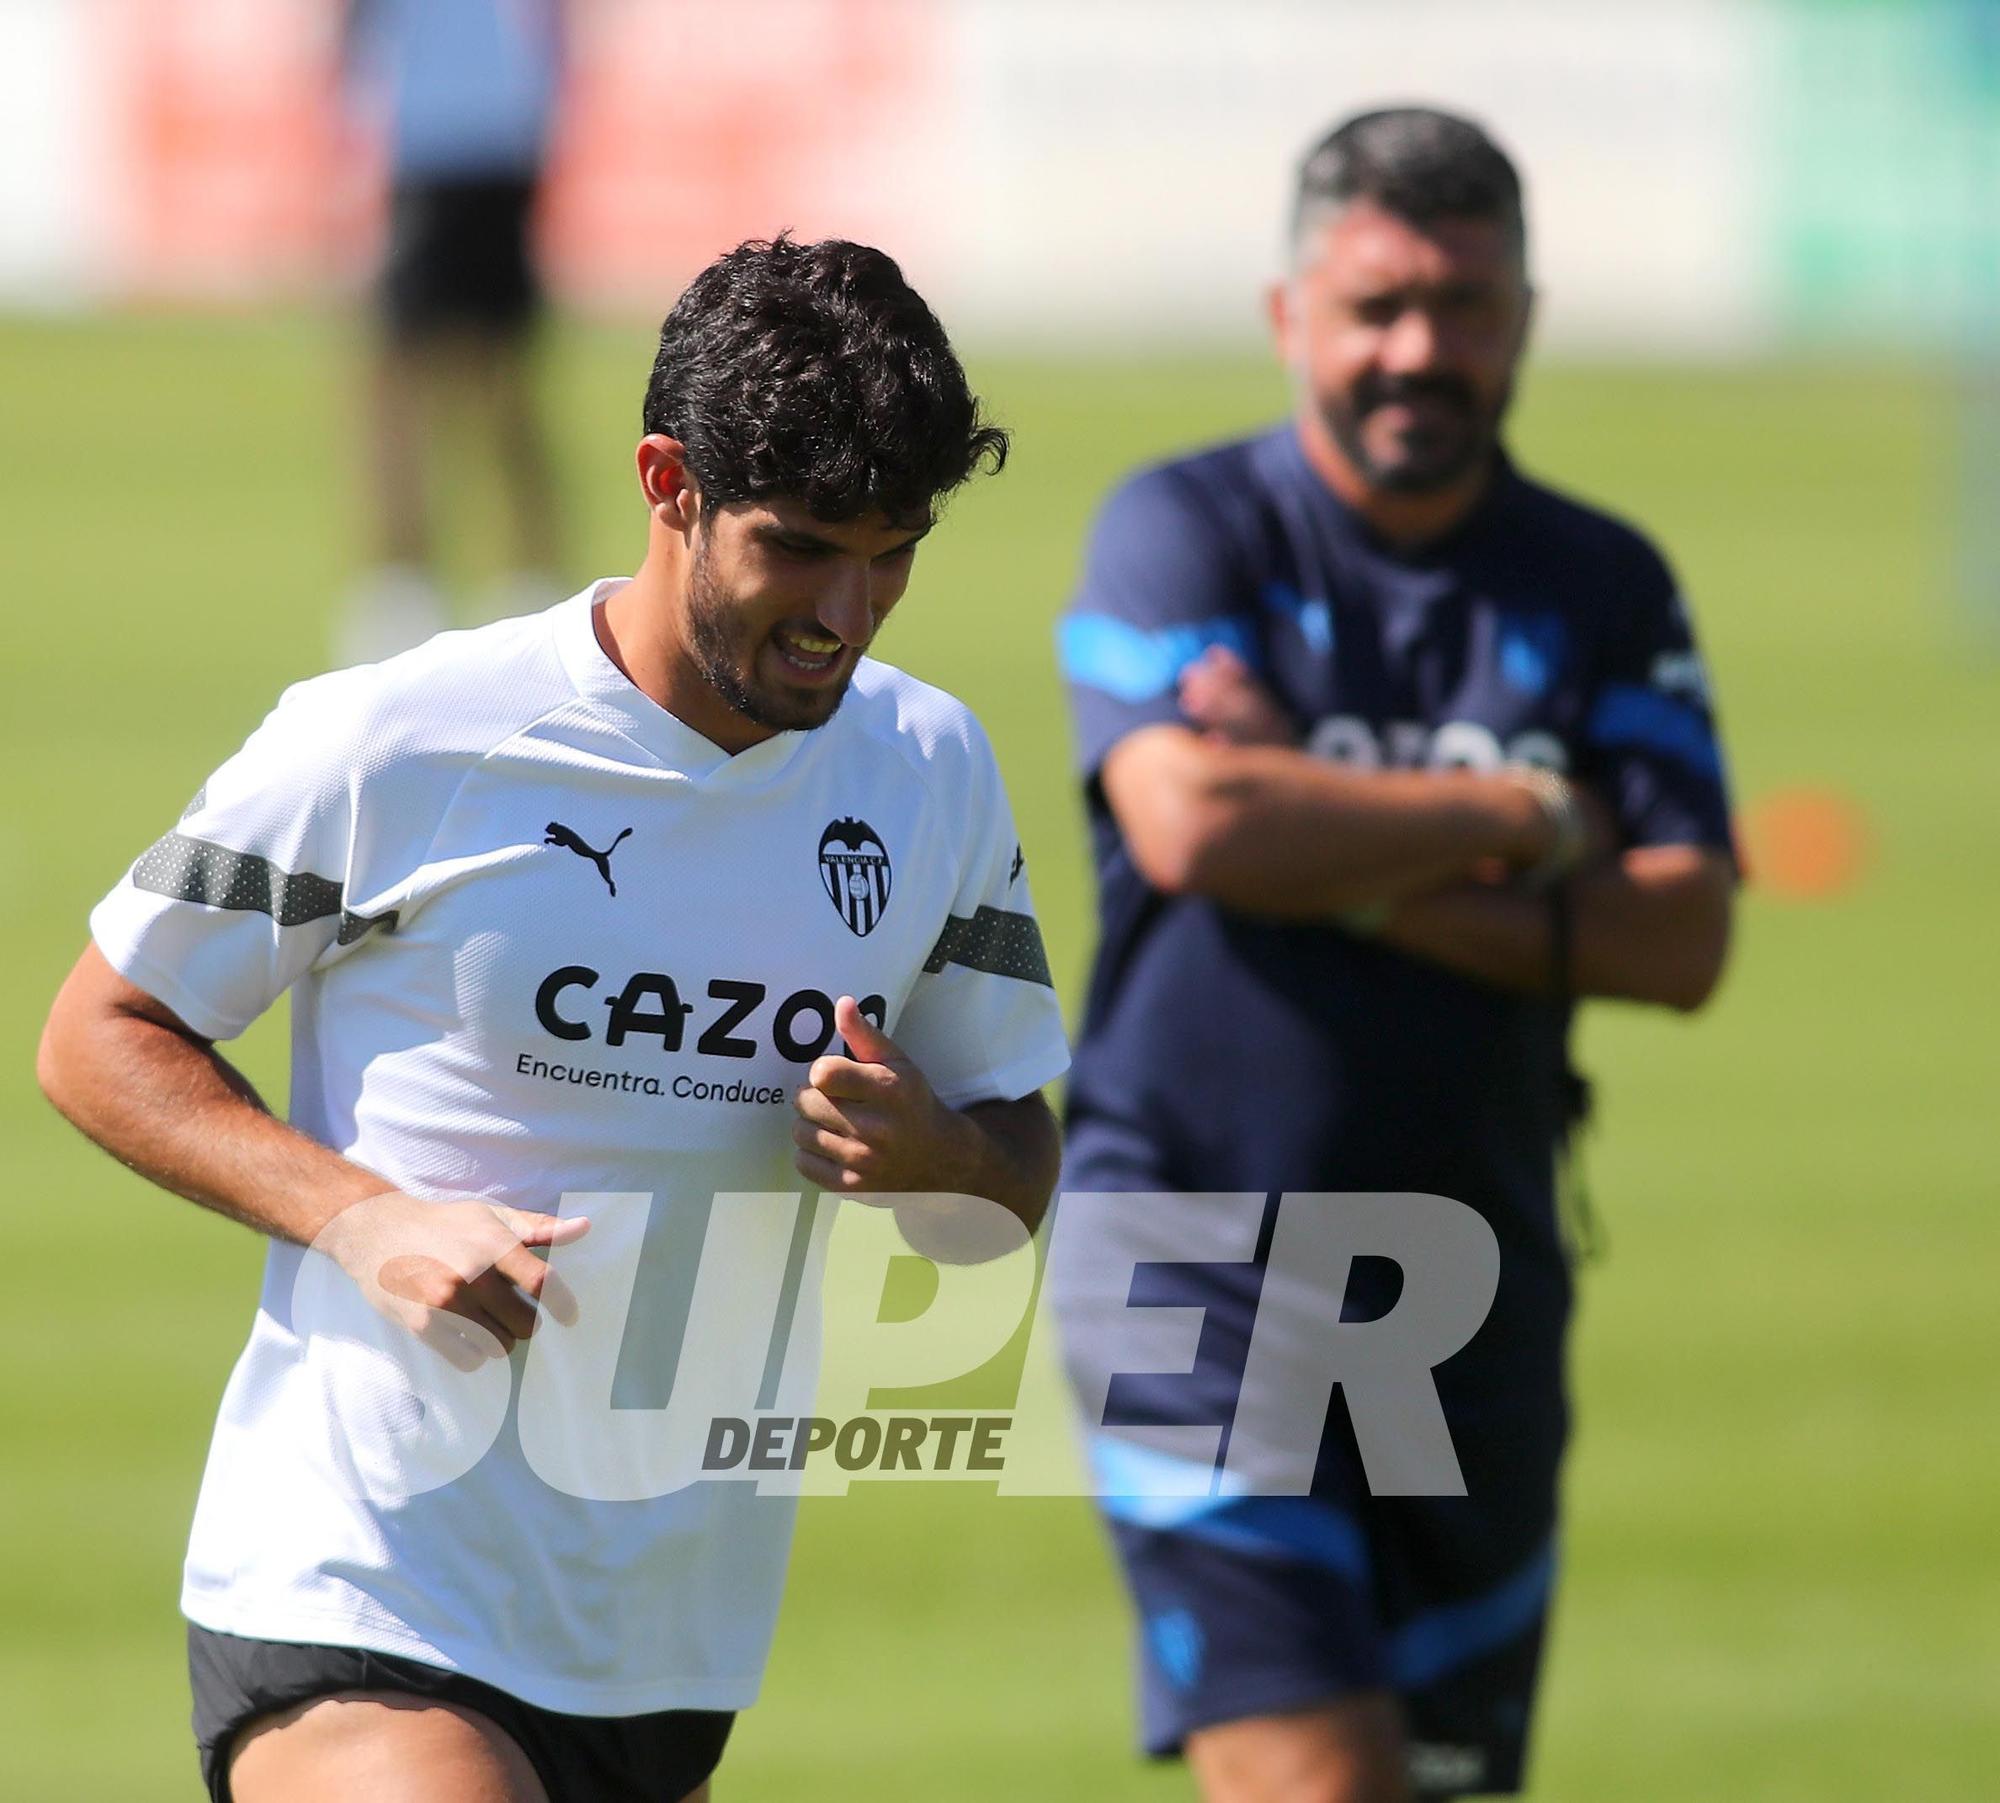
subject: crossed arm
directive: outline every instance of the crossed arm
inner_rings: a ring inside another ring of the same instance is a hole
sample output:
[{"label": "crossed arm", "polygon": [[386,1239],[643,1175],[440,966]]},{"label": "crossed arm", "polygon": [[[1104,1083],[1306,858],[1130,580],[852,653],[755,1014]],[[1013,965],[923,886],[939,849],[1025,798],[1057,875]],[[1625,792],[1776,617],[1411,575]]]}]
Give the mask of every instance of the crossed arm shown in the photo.
[{"label": "crossed arm", "polygon": [[[1370,771],[1331,765],[1276,739],[1233,672],[1209,664],[1183,692],[1194,718],[1214,721],[1215,731],[1160,724],[1131,733],[1107,754],[1099,778],[1141,875],[1163,892],[1205,895],[1243,913],[1327,923],[1361,908],[1375,912],[1384,943],[1495,986],[1538,994],[1553,987],[1555,928],[1548,900],[1505,881],[1547,856],[1555,828],[1529,787],[1505,773]],[[1734,878],[1728,859],[1715,849],[1691,845],[1613,849],[1609,817],[1592,810],[1597,855],[1568,882],[1572,923],[1568,986],[1578,995],[1612,996],[1690,1011],[1706,1002],[1720,978],[1727,951]]]}]

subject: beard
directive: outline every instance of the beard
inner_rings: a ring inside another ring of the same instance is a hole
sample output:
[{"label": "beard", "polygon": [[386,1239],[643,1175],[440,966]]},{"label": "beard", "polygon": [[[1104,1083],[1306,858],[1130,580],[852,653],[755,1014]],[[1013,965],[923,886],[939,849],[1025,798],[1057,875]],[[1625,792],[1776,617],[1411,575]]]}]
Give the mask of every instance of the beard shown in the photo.
[{"label": "beard", "polygon": [[[1320,402],[1321,417],[1336,445],[1371,486],[1391,493],[1424,494],[1450,487],[1490,459],[1498,441],[1499,425],[1511,397],[1510,387],[1484,403],[1469,383],[1454,375],[1363,378],[1352,390]],[[1441,416],[1385,446],[1380,434],[1371,439],[1367,428],[1372,415],[1391,404],[1429,401]]]},{"label": "beard", "polygon": [[705,540],[696,550],[687,593],[688,653],[700,673],[736,713],[758,726],[775,732],[809,730],[824,725],[840,707],[852,676],[822,689],[795,690],[761,680],[756,672],[763,631],[746,623],[747,609],[723,592],[714,575]]}]

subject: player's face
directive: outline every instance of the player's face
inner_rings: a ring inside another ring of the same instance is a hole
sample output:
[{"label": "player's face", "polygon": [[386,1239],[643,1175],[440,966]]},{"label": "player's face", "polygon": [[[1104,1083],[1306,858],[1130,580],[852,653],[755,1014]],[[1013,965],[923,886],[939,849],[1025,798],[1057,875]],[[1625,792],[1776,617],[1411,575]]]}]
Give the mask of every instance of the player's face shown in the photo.
[{"label": "player's face", "polygon": [[727,504],[703,520],[697,533],[686,599],[688,648],[703,675],[735,711],[759,726],[778,731],[811,729],[825,723],[837,710],[860,657],[907,586],[922,529],[893,525],[878,515],[840,524],[820,521],[798,503],[776,500]]},{"label": "player's face", "polygon": [[1299,267],[1280,293],[1275,311],[1282,354],[1341,453],[1365,482],[1386,491],[1419,494],[1448,487],[1484,463],[1495,445],[1525,337],[1531,297],[1515,245],[1500,221],[1474,218],[1445,219],[1419,228],[1366,201],[1356,201],[1332,216],[1302,248]]}]

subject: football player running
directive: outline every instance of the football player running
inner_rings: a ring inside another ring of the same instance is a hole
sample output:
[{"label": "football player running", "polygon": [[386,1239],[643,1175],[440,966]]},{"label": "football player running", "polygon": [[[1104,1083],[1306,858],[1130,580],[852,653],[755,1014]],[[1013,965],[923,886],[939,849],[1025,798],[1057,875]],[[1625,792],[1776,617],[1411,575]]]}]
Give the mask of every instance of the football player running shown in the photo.
[{"label": "football player running", "polygon": [[[618,1409],[652,1405],[688,1371],[753,1397],[775,1341],[771,1312],[688,1296],[720,1231],[761,1270],[804,1269],[794,1319],[808,1328],[826,1210],[797,1200],[800,1173],[825,1196],[922,1192],[988,1198],[1030,1230],[1053,1186],[1058,1136],[1039,1092],[1068,1059],[1005,795],[986,737],[961,703],[867,656],[945,496],[1007,448],[981,414],[939,322],[879,250],[785,241],[743,244],[700,273],[664,323],[635,460],[648,537],[641,567],[551,608],[297,685],[91,916],[92,939],[54,1005],[39,1059],[44,1090],[83,1131],[154,1182],[270,1236],[260,1308],[222,1404],[184,1573],[197,1737],[209,1794],[248,1803],[365,1797],[521,1803],[701,1796],[738,1710],[756,1694],[791,1538],[792,1499],[716,1482],[638,1494],[558,1481],[566,1411],[529,1408],[528,1391],[590,1328],[592,1254],[630,1258]],[[383,1338],[504,1379],[492,1443],[459,1470],[406,1470],[413,1402],[366,1353]],[[290,992],[294,1081],[289,1121],[276,1119],[216,1048]],[[710,1336],[682,1349],[683,1324],[700,1308]]]}]

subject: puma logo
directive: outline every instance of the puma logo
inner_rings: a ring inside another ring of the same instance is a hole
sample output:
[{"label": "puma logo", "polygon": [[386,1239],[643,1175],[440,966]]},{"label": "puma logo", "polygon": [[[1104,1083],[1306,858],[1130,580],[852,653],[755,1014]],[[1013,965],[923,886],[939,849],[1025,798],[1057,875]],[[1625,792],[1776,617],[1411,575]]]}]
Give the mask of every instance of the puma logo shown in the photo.
[{"label": "puma logo", "polygon": [[623,829],[603,851],[595,850],[582,840],[574,830],[559,822],[547,822],[544,844],[562,846],[592,862],[605,882],[610,895],[615,897],[617,891],[610,869],[611,856],[633,829]]}]

